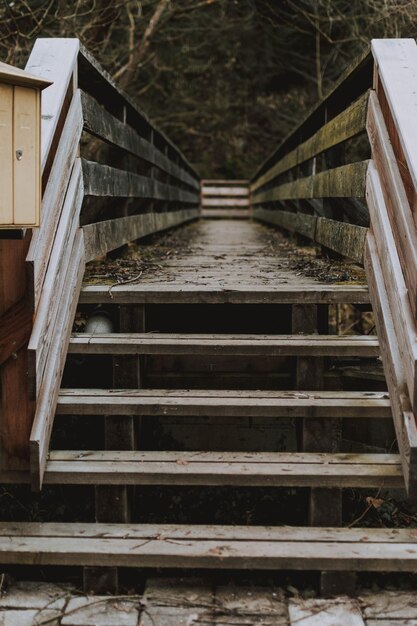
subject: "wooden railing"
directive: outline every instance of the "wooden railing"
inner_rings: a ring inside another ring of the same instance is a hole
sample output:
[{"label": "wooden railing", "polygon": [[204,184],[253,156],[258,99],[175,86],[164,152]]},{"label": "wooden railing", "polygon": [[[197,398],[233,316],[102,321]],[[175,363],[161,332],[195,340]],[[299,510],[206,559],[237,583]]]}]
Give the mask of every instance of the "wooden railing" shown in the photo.
[{"label": "wooden railing", "polygon": [[[38,39],[25,68],[32,73],[52,80],[54,84],[42,93],[42,160],[43,186],[42,219],[40,228],[21,234],[21,241],[0,240],[0,372],[2,388],[0,423],[1,480],[16,479],[16,471],[22,483],[30,470],[32,486],[38,490],[42,483],[58,394],[66,358],[67,349],[86,262],[136,239],[195,218],[199,215],[199,176],[177,148],[116,85],[76,39]],[[99,154],[100,162],[84,158],[84,149],[90,155]]]},{"label": "wooden railing", "polygon": [[328,249],[365,265],[390,398],[407,491],[413,498],[417,493],[417,433],[416,424],[417,402],[416,366],[417,358],[416,323],[417,301],[417,48],[415,40],[373,40],[371,49],[345,73],[331,92],[285,140],[257,172],[251,182],[251,201],[254,218],[275,224],[309,239]]}]

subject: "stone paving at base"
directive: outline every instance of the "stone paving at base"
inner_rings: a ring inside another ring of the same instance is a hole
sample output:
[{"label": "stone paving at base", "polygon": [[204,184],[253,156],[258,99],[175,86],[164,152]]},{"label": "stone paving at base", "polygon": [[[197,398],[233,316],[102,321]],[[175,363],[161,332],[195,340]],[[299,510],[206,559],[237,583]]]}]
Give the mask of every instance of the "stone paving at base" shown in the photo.
[{"label": "stone paving at base", "polygon": [[121,596],[86,596],[78,593],[73,586],[46,583],[18,582],[1,591],[0,602],[0,626],[417,626],[417,595],[412,592],[394,591],[362,592],[356,597],[341,596],[332,599],[314,598],[304,598],[293,588],[291,594],[279,588],[235,585],[217,586],[204,580],[155,578],[149,580],[143,595]]}]

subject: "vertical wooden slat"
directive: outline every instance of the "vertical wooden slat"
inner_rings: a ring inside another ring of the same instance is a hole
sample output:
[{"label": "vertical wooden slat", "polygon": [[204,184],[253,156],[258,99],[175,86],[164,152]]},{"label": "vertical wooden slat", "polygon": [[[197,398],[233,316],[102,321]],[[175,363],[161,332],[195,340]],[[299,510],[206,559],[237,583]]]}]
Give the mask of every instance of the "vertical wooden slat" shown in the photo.
[{"label": "vertical wooden slat", "polygon": [[38,130],[39,94],[33,89],[15,86],[14,91],[13,128],[15,153],[13,155],[14,170],[13,183],[14,209],[14,224],[28,225],[38,223],[37,211],[39,204],[39,168],[37,146],[39,139]]},{"label": "vertical wooden slat", "polygon": [[8,85],[0,85],[0,224],[10,225],[13,221],[13,161],[12,157],[13,131],[13,87]]}]

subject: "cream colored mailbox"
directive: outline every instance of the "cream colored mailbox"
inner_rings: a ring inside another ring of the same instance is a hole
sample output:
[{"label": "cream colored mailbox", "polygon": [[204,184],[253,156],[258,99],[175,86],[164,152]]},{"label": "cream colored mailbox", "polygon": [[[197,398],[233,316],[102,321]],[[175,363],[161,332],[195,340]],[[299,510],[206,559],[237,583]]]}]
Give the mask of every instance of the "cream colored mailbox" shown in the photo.
[{"label": "cream colored mailbox", "polygon": [[50,85],[51,83],[21,70],[0,62],[0,229],[8,229],[38,226],[40,221],[41,181],[40,153],[41,147],[40,137],[41,121],[41,90]]}]

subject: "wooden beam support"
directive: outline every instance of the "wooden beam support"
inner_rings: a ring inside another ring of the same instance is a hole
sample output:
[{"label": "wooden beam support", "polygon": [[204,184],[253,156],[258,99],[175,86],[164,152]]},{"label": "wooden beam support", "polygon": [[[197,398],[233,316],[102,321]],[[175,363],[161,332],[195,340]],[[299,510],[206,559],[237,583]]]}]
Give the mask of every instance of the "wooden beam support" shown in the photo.
[{"label": "wooden beam support", "polygon": [[[95,514],[97,522],[108,523],[129,523],[131,519],[132,497],[132,488],[125,484],[119,485],[109,484],[95,486]],[[138,423],[140,419],[130,415],[113,415],[105,417],[104,428],[105,450],[112,450],[135,451],[138,433]],[[143,358],[136,355],[126,355],[113,357],[113,384],[116,389],[140,389],[143,384]],[[111,567],[107,571],[87,568],[84,572],[84,580],[85,590],[117,593],[118,587],[118,575],[117,568]],[[145,307],[138,305],[133,307],[121,306],[119,312],[119,331],[124,332],[145,332]]]}]

